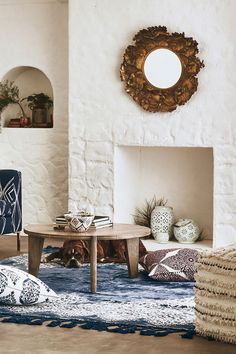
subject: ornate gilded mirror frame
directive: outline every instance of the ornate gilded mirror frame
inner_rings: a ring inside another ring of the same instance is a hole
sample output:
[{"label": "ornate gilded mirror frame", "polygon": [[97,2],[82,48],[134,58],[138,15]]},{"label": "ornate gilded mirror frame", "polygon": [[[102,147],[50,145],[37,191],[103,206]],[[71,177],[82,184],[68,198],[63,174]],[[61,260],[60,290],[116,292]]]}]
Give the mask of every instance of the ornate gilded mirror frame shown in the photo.
[{"label": "ornate gilded mirror frame", "polygon": [[[196,76],[199,73],[200,69],[204,67],[204,63],[197,57],[198,49],[198,43],[190,37],[185,37],[185,33],[168,33],[166,27],[162,26],[156,26],[141,30],[133,37],[135,44],[128,46],[124,54],[123,61],[120,68],[120,74],[121,80],[125,82],[125,90],[144,110],[151,112],[170,112],[176,109],[178,105],[184,105],[191,97],[198,87],[198,80]],[[144,73],[144,64],[148,55],[156,49],[169,49],[177,55],[181,63],[182,69],[181,75],[178,81],[172,86],[164,89],[153,86],[147,79]]]}]

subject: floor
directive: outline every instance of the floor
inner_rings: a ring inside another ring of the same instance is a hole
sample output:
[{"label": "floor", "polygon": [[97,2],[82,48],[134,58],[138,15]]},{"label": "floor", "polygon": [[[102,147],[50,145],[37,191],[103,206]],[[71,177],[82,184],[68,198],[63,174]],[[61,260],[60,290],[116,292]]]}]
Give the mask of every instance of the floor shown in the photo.
[{"label": "floor", "polygon": [[[235,346],[207,340],[203,338],[195,336],[193,340],[187,339],[183,339],[177,334],[170,335],[166,337],[158,337],[160,338],[142,336],[138,334],[117,334],[105,332],[99,332],[92,330],[83,330],[78,327],[70,329],[54,328],[49,328],[45,326],[40,326],[8,324],[4,324],[0,322],[0,354],[14,353],[21,354],[42,353],[49,354],[53,353],[88,354],[118,354],[128,352],[132,354],[146,353],[151,354],[171,354],[169,353],[178,354],[231,354],[235,353]],[[16,240],[14,236],[0,236],[0,258],[3,258],[16,255]],[[27,252],[27,237],[22,237],[22,251]]]}]

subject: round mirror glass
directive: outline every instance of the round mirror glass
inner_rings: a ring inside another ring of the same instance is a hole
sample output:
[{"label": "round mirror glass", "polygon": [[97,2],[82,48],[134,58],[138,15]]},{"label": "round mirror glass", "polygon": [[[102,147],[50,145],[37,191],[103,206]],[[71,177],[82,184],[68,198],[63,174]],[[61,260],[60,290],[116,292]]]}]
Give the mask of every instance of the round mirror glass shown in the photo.
[{"label": "round mirror glass", "polygon": [[182,67],[181,62],[178,56],[172,51],[168,49],[161,48],[153,51],[148,55],[145,61],[144,66],[144,73],[148,81],[154,86],[161,89],[166,89],[171,87],[177,83],[181,75],[182,71]]}]

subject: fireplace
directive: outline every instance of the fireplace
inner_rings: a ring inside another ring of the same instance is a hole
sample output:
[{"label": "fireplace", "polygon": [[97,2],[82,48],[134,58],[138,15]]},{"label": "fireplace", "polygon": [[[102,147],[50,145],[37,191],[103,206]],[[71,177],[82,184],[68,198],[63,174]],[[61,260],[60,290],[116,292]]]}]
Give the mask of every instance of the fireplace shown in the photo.
[{"label": "fireplace", "polygon": [[144,204],[145,200],[150,200],[155,194],[157,198],[163,197],[168,200],[168,205],[173,207],[176,220],[181,217],[194,219],[200,226],[203,231],[204,239],[213,240],[213,148],[189,147],[151,147],[129,146],[118,146],[115,148],[114,161],[114,222],[133,223],[133,217],[136,207],[140,207]]}]

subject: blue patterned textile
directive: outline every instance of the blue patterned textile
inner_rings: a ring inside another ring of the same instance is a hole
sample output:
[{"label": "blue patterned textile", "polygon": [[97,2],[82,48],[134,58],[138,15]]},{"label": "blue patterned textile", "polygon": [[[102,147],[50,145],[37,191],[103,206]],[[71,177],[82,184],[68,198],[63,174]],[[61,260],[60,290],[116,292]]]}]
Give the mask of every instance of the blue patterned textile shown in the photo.
[{"label": "blue patterned textile", "polygon": [[[55,263],[42,263],[40,267],[39,278],[59,295],[55,301],[31,306],[0,306],[0,321],[38,325],[45,323],[51,327],[57,326],[70,328],[78,325],[86,329],[95,329],[101,331],[109,331],[123,333],[131,333],[137,331],[144,335],[162,336],[175,332],[181,332],[189,338],[194,334],[194,317],[193,282],[159,282],[148,278],[147,273],[140,270],[139,277],[132,279],[128,278],[127,265],[123,264],[98,264],[98,291],[95,295],[90,292],[90,268],[88,264],[84,264],[81,268],[66,268]],[[1,264],[13,266],[23,270],[27,269],[28,259],[27,254],[0,261]],[[51,248],[44,251],[53,252]]]},{"label": "blue patterned textile", "polygon": [[0,234],[4,234],[15,233],[22,230],[22,210],[21,187],[21,172],[14,170],[6,169],[2,169],[4,170],[0,170]]}]

